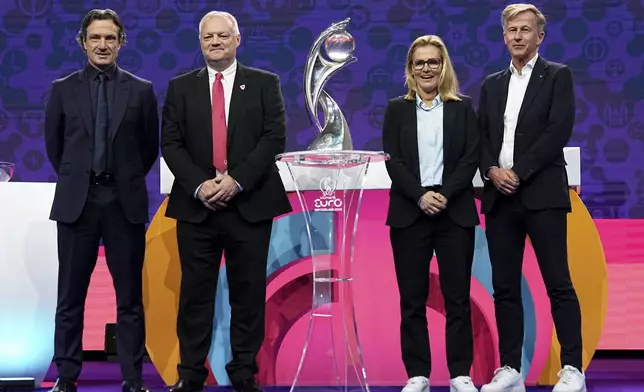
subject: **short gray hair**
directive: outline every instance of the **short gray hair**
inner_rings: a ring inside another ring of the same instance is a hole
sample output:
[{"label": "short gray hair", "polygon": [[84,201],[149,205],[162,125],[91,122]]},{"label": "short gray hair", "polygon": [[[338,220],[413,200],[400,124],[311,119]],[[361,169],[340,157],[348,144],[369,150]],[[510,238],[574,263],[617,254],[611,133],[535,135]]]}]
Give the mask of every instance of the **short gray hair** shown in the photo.
[{"label": "short gray hair", "polygon": [[231,22],[234,35],[240,35],[238,24],[236,18],[231,14],[227,12],[221,11],[211,11],[204,15],[199,23],[199,36],[201,36],[201,32],[203,24],[209,19],[213,17],[219,16],[225,18]]},{"label": "short gray hair", "polygon": [[527,12],[532,12],[536,16],[536,20],[539,32],[544,32],[546,24],[546,19],[542,12],[538,8],[532,4],[520,3],[516,4],[510,4],[503,10],[501,20],[504,30],[507,26],[508,22],[517,17],[520,13]]}]

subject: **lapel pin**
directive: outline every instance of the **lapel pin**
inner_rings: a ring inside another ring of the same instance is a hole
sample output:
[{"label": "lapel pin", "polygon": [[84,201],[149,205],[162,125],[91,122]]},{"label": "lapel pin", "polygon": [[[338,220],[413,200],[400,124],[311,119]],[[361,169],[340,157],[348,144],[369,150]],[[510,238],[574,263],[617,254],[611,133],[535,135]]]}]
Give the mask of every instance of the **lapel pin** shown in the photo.
[{"label": "lapel pin", "polygon": [[239,86],[241,90],[245,90],[245,86],[246,88],[245,84],[243,84]]}]

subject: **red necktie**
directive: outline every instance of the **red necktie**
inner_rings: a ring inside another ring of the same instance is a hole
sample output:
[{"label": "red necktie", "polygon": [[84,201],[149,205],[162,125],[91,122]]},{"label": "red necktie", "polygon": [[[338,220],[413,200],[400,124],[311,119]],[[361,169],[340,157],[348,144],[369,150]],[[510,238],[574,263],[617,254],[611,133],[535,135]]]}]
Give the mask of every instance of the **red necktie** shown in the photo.
[{"label": "red necktie", "polygon": [[212,104],[212,128],[213,150],[213,164],[218,171],[223,174],[227,169],[227,150],[226,152],[227,140],[226,120],[225,111],[225,102],[223,85],[221,80],[223,76],[222,73],[217,73],[215,82],[213,83],[212,90],[212,96],[211,100]]}]

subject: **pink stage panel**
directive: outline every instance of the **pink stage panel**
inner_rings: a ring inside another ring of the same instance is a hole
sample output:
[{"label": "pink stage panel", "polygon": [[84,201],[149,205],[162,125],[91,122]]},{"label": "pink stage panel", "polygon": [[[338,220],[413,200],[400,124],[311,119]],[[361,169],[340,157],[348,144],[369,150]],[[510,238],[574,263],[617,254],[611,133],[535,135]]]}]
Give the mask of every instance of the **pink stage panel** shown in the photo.
[{"label": "pink stage panel", "polygon": [[[644,301],[644,286],[640,282],[644,281],[644,244],[641,240],[644,236],[644,219],[594,219],[602,241],[608,269],[608,307],[605,326],[598,349],[644,349],[644,312],[641,305]],[[101,251],[91,283],[87,300],[86,317],[83,341],[83,350],[103,350],[105,324],[114,322],[116,318],[115,301],[111,278],[104,259],[104,255]],[[371,221],[373,225],[382,225],[387,201],[371,202],[367,200],[364,208],[373,209],[375,214],[380,214],[381,222]],[[439,316],[430,312],[430,324],[436,327],[436,333],[440,333],[444,320]],[[377,295],[388,296],[397,293],[380,289]],[[379,240],[382,246],[388,246],[388,237],[383,236]],[[432,350],[442,355],[443,348],[434,346]],[[396,319],[397,315],[391,314],[389,318]],[[377,231],[383,231],[387,229],[383,226]],[[371,344],[365,340],[364,345]],[[392,331],[395,336],[398,331]],[[394,290],[395,286],[387,289]],[[395,344],[393,341],[386,344]]]}]

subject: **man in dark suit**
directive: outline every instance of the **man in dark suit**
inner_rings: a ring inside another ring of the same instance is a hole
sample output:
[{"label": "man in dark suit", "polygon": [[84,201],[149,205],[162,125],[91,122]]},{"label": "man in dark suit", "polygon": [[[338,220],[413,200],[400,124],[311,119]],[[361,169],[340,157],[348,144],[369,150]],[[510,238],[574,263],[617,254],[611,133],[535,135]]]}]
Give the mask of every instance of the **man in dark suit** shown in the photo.
[{"label": "man in dark suit", "polygon": [[475,239],[475,227],[480,223],[474,197],[472,181],[479,163],[479,138],[476,117],[470,98],[458,94],[458,82],[445,43],[438,36],[428,35],[417,38],[409,48],[405,69],[408,95],[390,100],[385,113],[383,128],[383,149],[391,156],[386,165],[391,181],[390,200],[386,223],[390,228],[390,237],[400,298],[401,323],[400,327],[402,359],[409,379],[402,392],[428,392],[431,364],[426,308],[430,282],[430,264],[435,252],[439,271],[440,288],[443,295],[446,314],[446,345],[448,368],[450,375],[450,392],[477,392],[469,375],[473,359],[473,340],[470,303],[470,287]]},{"label": "man in dark suit", "polygon": [[494,297],[502,368],[496,374],[491,383],[483,387],[482,392],[518,391],[525,389],[521,369],[521,360],[524,331],[521,292],[522,265],[526,236],[530,237],[551,303],[553,319],[561,348],[562,371],[554,392],[585,392],[585,382],[582,370],[582,345],[580,305],[571,281],[567,259],[567,214],[572,211],[563,149],[571,138],[575,115],[575,97],[571,70],[565,65],[549,62],[539,57],[537,50],[544,38],[545,18],[537,8],[529,4],[514,4],[507,7],[502,14],[504,38],[512,58],[511,64],[507,69],[488,76],[482,84],[479,107],[479,125],[482,143],[482,152],[480,168],[484,181],[482,208],[486,221],[486,231],[493,274]]},{"label": "man in dark suit", "polygon": [[45,117],[46,152],[58,178],[50,219],[57,221],[59,262],[58,300],[56,316],[54,361],[60,374],[53,392],[76,391],[76,382],[81,371],[84,306],[90,279],[96,263],[100,239],[105,247],[107,263],[113,279],[117,304],[117,350],[124,380],[123,391],[143,391],[141,380],[145,340],[144,318],[142,300],[142,272],[145,249],[145,225],[148,220],[148,199],[145,178],[158,157],[159,124],[156,100],[151,83],[119,68],[114,62],[125,39],[125,30],[117,14],[110,9],[90,11],[82,21],[77,40],[88,55],[88,65],[83,69],[53,83]]},{"label": "man in dark suit", "polygon": [[162,150],[164,158],[175,179],[169,198],[166,216],[177,219],[177,237],[182,270],[182,278],[177,329],[180,346],[179,379],[171,390],[175,392],[201,391],[208,374],[205,363],[211,345],[216,287],[221,258],[225,250],[231,311],[230,333],[232,357],[226,369],[235,391],[252,392],[258,390],[254,377],[257,372],[256,356],[263,342],[264,335],[267,256],[273,219],[292,210],[275,163],[275,157],[285,149],[285,110],[278,76],[268,72],[243,66],[236,59],[236,50],[241,40],[236,18],[227,13],[213,11],[204,16],[199,24],[201,47],[207,66],[177,77],[170,81],[162,114]]}]

